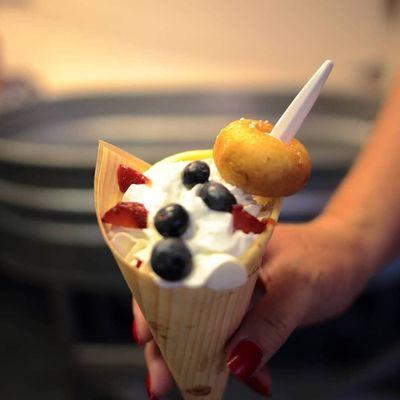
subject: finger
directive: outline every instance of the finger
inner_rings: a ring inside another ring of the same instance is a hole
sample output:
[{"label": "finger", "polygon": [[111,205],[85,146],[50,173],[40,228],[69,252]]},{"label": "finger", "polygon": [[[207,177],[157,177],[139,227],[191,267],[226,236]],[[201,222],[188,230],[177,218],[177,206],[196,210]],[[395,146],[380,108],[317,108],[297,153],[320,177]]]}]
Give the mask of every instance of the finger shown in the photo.
[{"label": "finger", "polygon": [[132,326],[132,334],[134,339],[137,344],[142,345],[152,340],[152,335],[149,328],[148,324],[143,315],[136,301],[132,299],[132,308],[134,319]]},{"label": "finger", "polygon": [[302,279],[290,279],[291,285],[288,285],[289,277],[286,273],[281,272],[282,268],[268,268],[259,275],[268,282],[268,291],[264,296],[247,314],[240,327],[228,344],[228,366],[233,374],[240,379],[245,380],[251,376],[265,364],[286,340],[302,318],[308,299],[307,291],[302,292]]},{"label": "finger", "polygon": [[146,361],[149,371],[147,382],[147,390],[150,398],[153,398],[167,395],[171,391],[173,387],[173,378],[154,340],[152,340],[146,344],[145,349],[145,357]]},{"label": "finger", "polygon": [[264,283],[261,277],[258,277],[256,283],[249,305],[248,310],[249,310],[255,306],[264,296],[266,292],[265,284]]},{"label": "finger", "polygon": [[255,392],[267,397],[271,395],[271,386],[272,380],[269,371],[269,369],[265,366],[250,377],[243,381],[246,385],[250,387]]}]

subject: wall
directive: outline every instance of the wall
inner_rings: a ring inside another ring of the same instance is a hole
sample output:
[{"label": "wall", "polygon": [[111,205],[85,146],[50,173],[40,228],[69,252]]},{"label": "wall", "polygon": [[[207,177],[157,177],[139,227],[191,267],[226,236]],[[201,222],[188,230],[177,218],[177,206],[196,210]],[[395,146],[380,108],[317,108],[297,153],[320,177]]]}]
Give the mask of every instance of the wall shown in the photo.
[{"label": "wall", "polygon": [[68,0],[5,1],[0,1],[0,28],[7,71],[27,71],[35,76],[49,93],[93,89],[98,90],[104,87],[124,88],[215,87],[265,88],[298,85],[308,77],[325,58],[332,58],[336,64],[335,72],[329,83],[329,88],[361,92],[379,89],[379,77],[388,60],[386,43],[389,30],[385,23],[384,0],[352,0],[348,1],[326,0],[252,0],[248,1],[230,0],[209,1],[181,0],[148,1],[144,0]]}]

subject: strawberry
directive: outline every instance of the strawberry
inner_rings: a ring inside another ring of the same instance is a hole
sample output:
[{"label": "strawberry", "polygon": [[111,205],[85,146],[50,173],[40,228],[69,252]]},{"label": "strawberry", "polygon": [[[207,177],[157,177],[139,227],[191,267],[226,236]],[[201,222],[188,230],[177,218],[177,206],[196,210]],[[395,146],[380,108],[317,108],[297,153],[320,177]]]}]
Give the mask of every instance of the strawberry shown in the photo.
[{"label": "strawberry", "polygon": [[258,220],[258,219],[243,209],[243,205],[235,204],[232,209],[234,230],[241,230],[245,233],[250,233],[250,232],[258,234],[262,233],[266,228],[266,222]]},{"label": "strawberry", "polygon": [[136,268],[140,268],[141,264],[142,266],[143,261],[139,259],[137,259],[136,264]]},{"label": "strawberry", "polygon": [[131,184],[148,184],[151,182],[150,179],[145,176],[141,173],[129,167],[126,167],[121,164],[118,168],[117,173],[118,183],[121,193],[125,193]]},{"label": "strawberry", "polygon": [[113,225],[132,228],[147,228],[147,218],[148,212],[143,204],[135,202],[119,202],[112,208],[105,213],[102,219],[102,222],[109,223]]}]

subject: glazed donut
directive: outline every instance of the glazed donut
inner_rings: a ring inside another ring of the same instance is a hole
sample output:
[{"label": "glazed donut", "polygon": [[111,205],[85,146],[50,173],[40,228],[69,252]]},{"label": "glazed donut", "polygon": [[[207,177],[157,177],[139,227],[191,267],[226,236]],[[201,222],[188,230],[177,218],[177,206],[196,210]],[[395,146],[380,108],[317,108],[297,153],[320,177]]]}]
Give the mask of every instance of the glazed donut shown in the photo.
[{"label": "glazed donut", "polygon": [[268,134],[274,126],[267,121],[260,121],[242,118],[232,122],[222,129],[216,139],[213,150],[214,161],[223,179],[251,194],[268,197],[276,197],[289,196],[302,188],[309,178],[311,170],[311,162],[307,150],[298,140],[294,139],[287,144]]}]

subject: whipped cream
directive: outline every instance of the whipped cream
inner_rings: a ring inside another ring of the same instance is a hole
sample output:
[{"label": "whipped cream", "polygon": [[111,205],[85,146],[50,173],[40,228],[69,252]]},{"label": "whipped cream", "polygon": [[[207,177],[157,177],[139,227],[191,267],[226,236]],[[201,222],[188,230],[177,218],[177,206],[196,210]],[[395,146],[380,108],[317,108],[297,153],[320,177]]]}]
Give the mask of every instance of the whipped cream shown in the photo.
[{"label": "whipped cream", "polygon": [[[234,231],[232,213],[211,210],[197,194],[201,184],[195,185],[192,189],[188,189],[183,185],[181,177],[184,168],[188,165],[190,161],[171,161],[167,159],[155,164],[143,174],[152,180],[152,185],[131,185],[125,193],[121,201],[142,203],[148,211],[148,227],[144,229],[137,229],[113,227],[109,233],[111,241],[114,246],[121,255],[134,263],[139,259],[143,261],[143,267],[149,268],[152,249],[157,242],[163,239],[154,226],[153,219],[159,209],[171,203],[177,203],[184,207],[188,213],[190,218],[189,227],[182,237],[192,254],[193,266],[191,273],[185,278],[179,281],[171,282],[163,279],[153,272],[156,280],[161,286],[170,287],[198,287],[205,286],[217,290],[231,289],[243,285],[247,279],[247,273],[245,268],[240,262],[238,257],[244,253],[254,242],[258,235],[251,233],[247,234],[239,230]],[[210,181],[221,182],[235,197],[238,204],[242,204],[245,210],[254,216],[258,216],[261,208],[250,195],[224,181],[221,177],[212,159],[202,160],[210,166]]]}]

